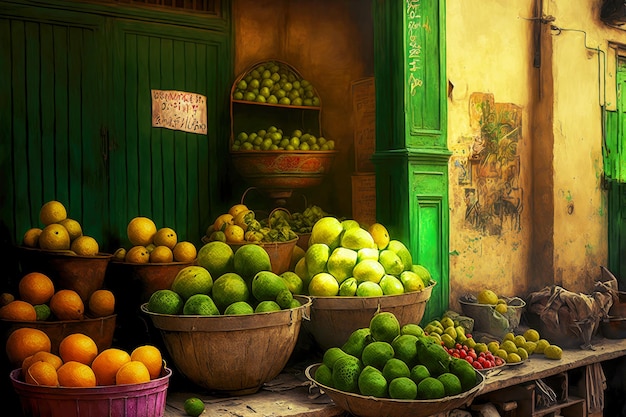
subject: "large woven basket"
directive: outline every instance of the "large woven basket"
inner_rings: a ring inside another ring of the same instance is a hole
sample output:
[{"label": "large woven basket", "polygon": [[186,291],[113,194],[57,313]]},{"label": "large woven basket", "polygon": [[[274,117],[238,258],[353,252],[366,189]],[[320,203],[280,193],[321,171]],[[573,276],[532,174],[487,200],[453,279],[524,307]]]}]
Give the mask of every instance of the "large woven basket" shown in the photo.
[{"label": "large woven basket", "polygon": [[340,296],[328,297],[312,297],[311,316],[310,321],[304,323],[304,327],[312,336],[319,347],[325,350],[331,347],[340,347],[345,343],[352,332],[360,328],[368,327],[373,316],[379,311],[385,311],[393,313],[397,318],[401,325],[412,323],[419,324],[423,317],[427,303],[431,296],[435,281],[431,285],[420,291],[411,292],[397,295],[388,295],[377,297],[344,297]]},{"label": "large woven basket", "polygon": [[149,312],[146,304],[142,305],[142,311],[150,316],[155,327],[159,329],[168,352],[178,370],[192,382],[201,387],[234,395],[245,395],[257,392],[264,383],[276,377],[283,370],[295,347],[303,318],[308,316],[311,301],[309,297],[296,296],[302,303],[301,307],[272,312],[243,315],[213,316],[166,315]]}]

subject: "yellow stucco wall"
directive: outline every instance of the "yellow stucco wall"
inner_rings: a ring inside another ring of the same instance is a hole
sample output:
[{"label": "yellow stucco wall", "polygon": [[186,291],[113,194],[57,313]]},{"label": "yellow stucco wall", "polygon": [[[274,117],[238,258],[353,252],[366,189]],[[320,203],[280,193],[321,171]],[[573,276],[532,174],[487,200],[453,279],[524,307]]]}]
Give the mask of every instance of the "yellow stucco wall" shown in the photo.
[{"label": "yellow stucco wall", "polygon": [[598,265],[606,265],[607,253],[607,230],[606,195],[601,186],[603,168],[602,157],[602,116],[601,107],[604,103],[603,84],[605,79],[613,92],[615,88],[614,76],[609,78],[603,67],[607,49],[607,40],[619,35],[624,42],[626,36],[620,31],[609,29],[599,22],[599,2],[585,7],[573,7],[566,1],[553,1],[546,4],[546,13],[556,17],[554,24],[563,30],[552,31],[553,50],[554,54],[552,64],[555,79],[554,116],[554,174],[554,234],[555,282],[580,290],[590,287],[598,275]]},{"label": "yellow stucco wall", "polygon": [[[607,264],[606,195],[601,186],[603,168],[602,155],[602,106],[607,102],[611,107],[615,104],[614,53],[607,53],[608,41],[626,43],[626,31],[608,27],[599,20],[601,1],[573,2],[566,0],[544,1],[543,16],[554,16],[554,22],[537,25],[533,19],[535,0],[500,1],[450,0],[447,4],[447,51],[448,77],[453,88],[449,98],[448,146],[453,153],[450,165],[450,252],[451,306],[455,308],[459,296],[488,286],[500,294],[525,296],[529,292],[554,283],[574,291],[591,291],[595,280],[599,278],[599,266]],[[474,93],[492,94],[495,103],[510,103],[522,109],[521,136],[517,144],[519,163],[519,188],[523,191],[519,230],[502,225],[501,230],[482,230],[468,221],[465,190],[477,186],[478,177],[460,181],[460,173],[468,168],[465,164],[481,132],[471,118],[470,99]],[[536,48],[533,38],[536,25],[541,29],[541,64],[536,68],[533,59]],[[551,30],[552,24],[565,30]]]}]

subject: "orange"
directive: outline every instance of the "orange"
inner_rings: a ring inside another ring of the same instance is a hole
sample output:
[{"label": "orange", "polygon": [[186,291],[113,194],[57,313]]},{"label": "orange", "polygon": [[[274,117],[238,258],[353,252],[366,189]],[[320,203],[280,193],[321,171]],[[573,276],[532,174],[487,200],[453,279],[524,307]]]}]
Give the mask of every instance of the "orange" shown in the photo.
[{"label": "orange", "polygon": [[93,370],[88,366],[82,363],[74,361],[70,361],[63,364],[57,371],[59,385],[65,387],[92,387],[96,386],[96,378]]},{"label": "orange", "polygon": [[234,224],[235,224],[241,227],[247,232],[249,219],[254,219],[255,215],[255,214],[252,210],[248,210],[246,211],[240,211],[234,218]]},{"label": "orange", "polygon": [[84,318],[84,304],[80,296],[75,290],[63,289],[56,292],[51,298],[49,303],[51,311],[59,320],[79,320]]},{"label": "orange", "polygon": [[66,218],[58,223],[62,225],[67,229],[71,241],[73,241],[77,238],[83,235],[82,226],[76,219]]},{"label": "orange", "polygon": [[129,223],[127,227],[127,237],[133,246],[146,246],[153,242],[153,238],[157,232],[156,224],[150,219],[146,217],[134,217]]},{"label": "orange", "polygon": [[96,376],[99,385],[115,385],[115,377],[119,369],[125,364],[131,361],[130,355],[124,350],[116,348],[108,348],[99,353],[93,361],[91,367]]},{"label": "orange", "polygon": [[148,263],[150,258],[150,254],[145,246],[139,246],[134,246],[126,252],[125,258],[125,262],[142,264],[143,263]]},{"label": "orange", "polygon": [[234,224],[234,218],[231,214],[227,213],[226,213],[219,216],[218,216],[213,225],[213,229],[216,231],[223,230],[226,226]]},{"label": "orange", "polygon": [[95,238],[88,236],[85,235],[77,237],[71,244],[69,248],[79,256],[96,256],[99,252],[99,245]]},{"label": "orange", "polygon": [[40,212],[40,221],[46,226],[54,223],[58,223],[68,217],[66,209],[63,204],[56,200],[52,200],[47,202],[41,207]]},{"label": "orange", "polygon": [[177,233],[171,228],[165,227],[158,230],[154,237],[153,242],[156,246],[162,246],[160,245],[166,246],[170,249],[174,248],[177,242]]},{"label": "orange", "polygon": [[244,232],[243,228],[237,225],[228,225],[224,231],[226,238],[226,242],[233,242],[237,243],[244,241],[245,230]]},{"label": "orange", "polygon": [[47,275],[39,272],[32,272],[23,276],[20,280],[18,286],[18,290],[21,300],[25,301],[33,305],[44,304],[49,302],[55,291],[54,283],[52,281]]},{"label": "orange", "polygon": [[238,214],[242,212],[246,212],[250,209],[244,204],[235,204],[230,208],[228,212],[233,218],[237,217]]},{"label": "orange", "polygon": [[63,364],[63,360],[59,356],[49,352],[45,351],[38,351],[38,352],[24,359],[22,363],[22,374],[25,375],[27,370],[33,363],[38,362],[46,362],[54,366],[55,370],[56,370]]},{"label": "orange", "polygon": [[149,371],[150,379],[154,379],[160,376],[162,368],[162,356],[160,350],[156,347],[152,345],[143,345],[134,349],[131,354],[131,361],[138,361],[143,363]]},{"label": "orange", "polygon": [[26,383],[35,385],[52,386],[58,386],[59,384],[57,370],[53,365],[47,362],[37,361],[30,366],[24,374],[24,379]]},{"label": "orange", "polygon": [[42,228],[35,227],[26,231],[23,237],[22,244],[27,247],[34,248],[39,247],[39,237],[42,232]]},{"label": "orange", "polygon": [[154,263],[169,263],[173,261],[173,252],[169,247],[164,245],[160,245],[155,247],[150,254],[149,258],[149,262]]},{"label": "orange", "polygon": [[116,385],[145,383],[150,381],[150,376],[149,372],[147,368],[142,362],[136,361],[131,361],[121,366],[117,373],[116,372],[115,381]]},{"label": "orange", "polygon": [[177,243],[173,250],[173,257],[175,261],[180,262],[190,262],[196,259],[197,255],[197,250],[195,246],[190,242],[186,241],[182,241]]},{"label": "orange", "polygon": [[15,300],[0,308],[0,319],[19,321],[35,321],[37,318],[37,314],[35,309],[33,305],[27,302],[20,300]]},{"label": "orange", "polygon": [[103,317],[108,316],[113,314],[115,309],[115,296],[110,290],[101,289],[96,291],[89,297],[88,307],[91,314],[95,317]]},{"label": "orange", "polygon": [[64,362],[74,361],[89,365],[93,362],[98,353],[98,348],[94,340],[90,337],[81,333],[73,333],[63,338],[59,345],[59,355]]},{"label": "orange", "polygon": [[64,226],[54,223],[45,227],[39,237],[39,248],[47,250],[70,250],[70,238],[67,230]]},{"label": "orange", "polygon": [[20,366],[24,360],[26,358],[40,351],[50,352],[51,348],[51,341],[47,334],[38,329],[24,327],[14,330],[7,339],[6,346],[6,351],[9,361],[13,364]]}]

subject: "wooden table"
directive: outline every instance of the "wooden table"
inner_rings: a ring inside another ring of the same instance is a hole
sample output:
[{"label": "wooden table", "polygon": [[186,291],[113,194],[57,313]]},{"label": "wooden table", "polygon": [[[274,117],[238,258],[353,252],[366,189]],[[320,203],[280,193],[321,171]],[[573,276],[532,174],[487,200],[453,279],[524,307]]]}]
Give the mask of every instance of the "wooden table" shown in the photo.
[{"label": "wooden table", "polygon": [[550,376],[576,368],[621,357],[626,355],[626,339],[617,339],[613,340],[601,338],[592,341],[593,350],[572,349],[564,350],[563,355],[561,360],[554,360],[546,359],[541,355],[532,355],[527,362],[516,366],[506,366],[502,372],[486,377],[485,386],[481,392],[483,394],[500,389],[542,378]]},{"label": "wooden table", "polygon": [[[197,396],[205,401],[206,407],[205,415],[213,417],[253,417],[270,416],[301,417],[331,417],[348,415],[343,410],[336,406],[328,396],[319,394],[317,389],[309,389],[309,382],[303,371],[306,365],[286,368],[275,380],[269,382],[256,394],[237,397],[221,397],[193,391],[172,391],[168,395],[165,417],[176,417],[185,416],[183,409],[183,401],[190,396]],[[507,366],[500,372],[488,376],[480,395],[515,385],[554,375],[576,368],[621,357],[626,355],[626,340],[611,340],[601,338],[593,341],[594,350],[569,349],[564,351],[561,361],[545,359],[540,355],[534,355],[526,362],[517,366]]]}]

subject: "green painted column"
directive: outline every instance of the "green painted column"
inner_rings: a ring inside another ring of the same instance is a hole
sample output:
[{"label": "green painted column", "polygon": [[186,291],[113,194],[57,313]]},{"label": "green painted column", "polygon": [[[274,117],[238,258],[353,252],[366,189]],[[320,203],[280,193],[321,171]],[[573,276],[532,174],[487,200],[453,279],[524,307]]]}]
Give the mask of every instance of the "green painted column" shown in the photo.
[{"label": "green painted column", "polygon": [[392,236],[408,244],[413,256],[413,261],[428,268],[437,284],[428,303],[423,322],[439,316],[449,307],[449,242],[448,163],[451,154],[447,147],[447,82],[445,72],[445,0],[422,1],[418,0],[389,1],[373,0],[375,37],[376,121],[376,151],[373,157],[376,171],[377,219],[388,227]]}]

